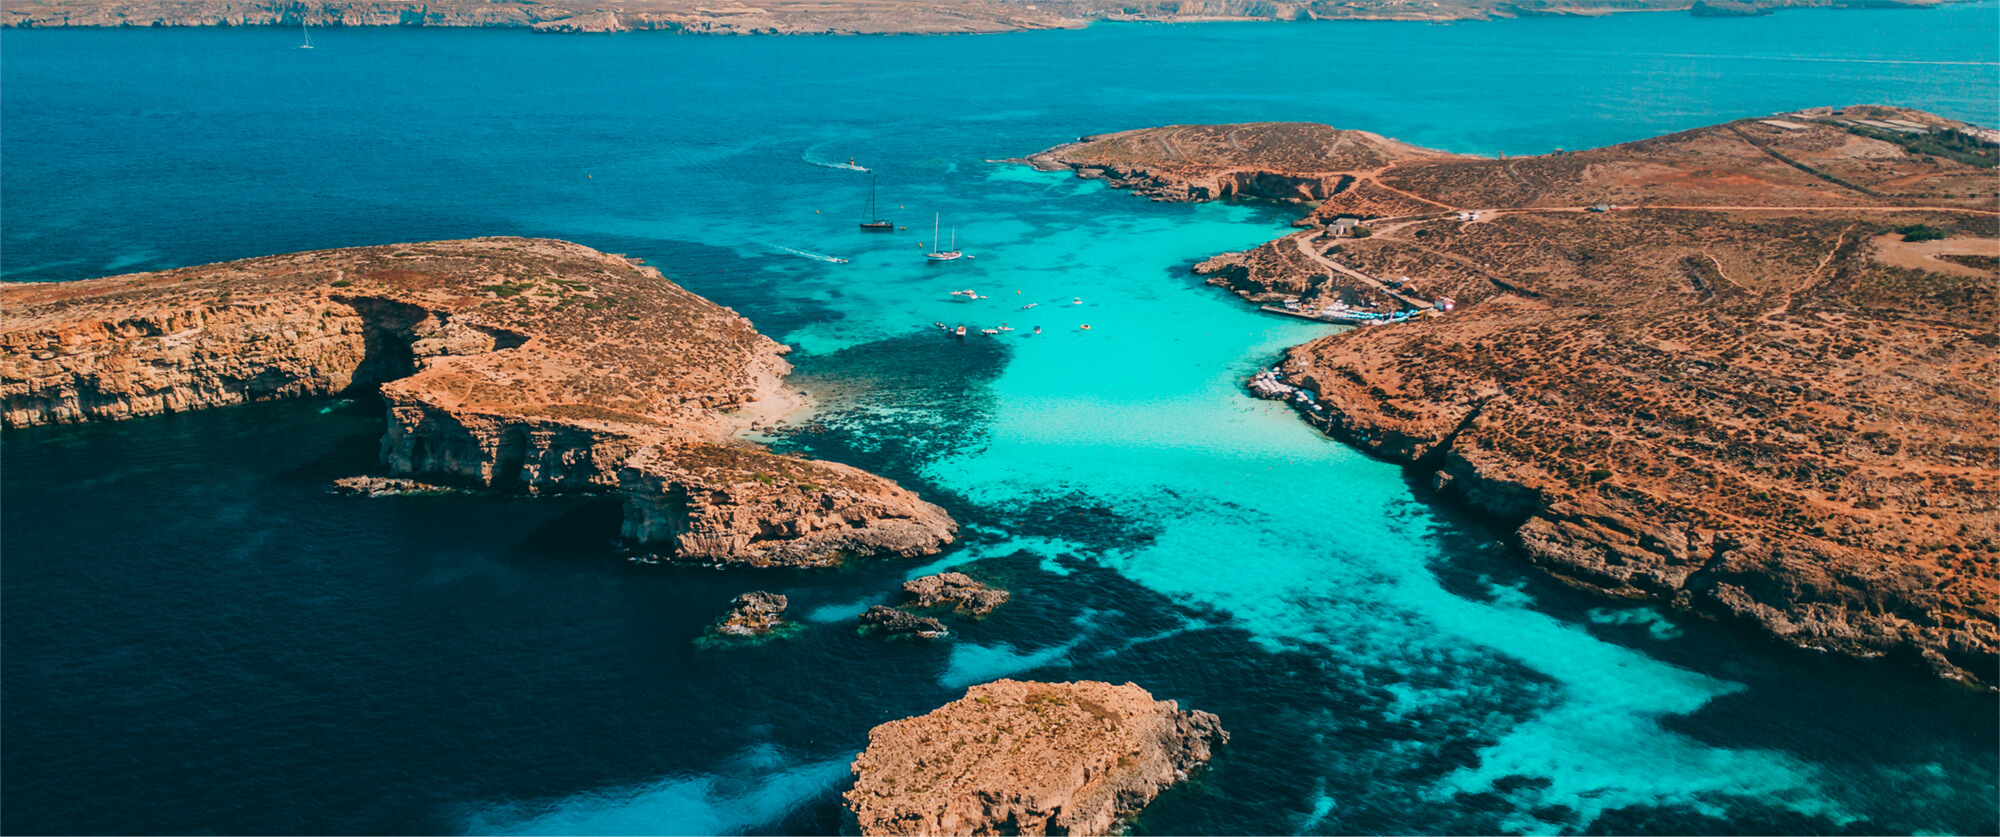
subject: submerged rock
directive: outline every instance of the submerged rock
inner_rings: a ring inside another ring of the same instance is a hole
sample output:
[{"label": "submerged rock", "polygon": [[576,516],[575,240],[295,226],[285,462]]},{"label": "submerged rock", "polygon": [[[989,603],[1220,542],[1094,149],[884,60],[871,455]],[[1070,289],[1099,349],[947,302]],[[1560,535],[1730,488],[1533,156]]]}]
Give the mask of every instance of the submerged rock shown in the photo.
[{"label": "submerged rock", "polygon": [[1010,600],[1010,593],[1004,589],[992,588],[962,573],[947,572],[910,580],[904,583],[903,589],[913,605],[921,607],[949,607],[976,617],[985,615]]},{"label": "submerged rock", "polygon": [[972,687],[965,697],[924,715],[886,723],[871,730],[868,748],[852,764],[857,785],[845,795],[864,835],[968,834],[1105,834],[1211,758],[1212,749],[1229,741],[1215,714],[1181,710],[1175,701],[1158,701],[1136,684],[1113,685],[1101,682],[1045,683],[1002,680]]},{"label": "submerged rock", "polygon": [[400,478],[367,476],[337,478],[328,493],[369,497],[473,493],[465,489]]},{"label": "submerged rock", "polygon": [[912,635],[929,639],[943,636],[948,632],[946,626],[937,619],[917,616],[891,607],[878,605],[870,608],[860,619],[863,629],[873,629],[887,636]]},{"label": "submerged rock", "polygon": [[762,591],[752,591],[737,596],[732,602],[733,610],[713,629],[719,635],[744,637],[768,634],[786,624],[780,616],[789,604],[786,596]]}]

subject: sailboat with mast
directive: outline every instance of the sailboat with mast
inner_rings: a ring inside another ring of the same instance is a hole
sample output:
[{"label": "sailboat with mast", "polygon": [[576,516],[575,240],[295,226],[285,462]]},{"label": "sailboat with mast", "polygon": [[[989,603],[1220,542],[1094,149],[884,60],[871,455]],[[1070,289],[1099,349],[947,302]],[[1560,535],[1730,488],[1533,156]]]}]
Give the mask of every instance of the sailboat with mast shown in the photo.
[{"label": "sailboat with mast", "polygon": [[963,253],[955,245],[955,226],[952,231],[951,248],[947,250],[939,250],[938,245],[938,235],[940,216],[934,216],[934,226],[933,245],[931,251],[926,253],[926,258],[935,261],[950,261],[957,260],[963,257]]},{"label": "sailboat with mast", "polygon": [[878,214],[876,199],[876,178],[871,175],[871,184],[869,197],[865,212],[865,220],[860,223],[860,228],[867,231],[893,231],[894,227],[891,221],[881,219]]},{"label": "sailboat with mast", "polygon": [[302,19],[302,34],[304,37],[304,43],[300,46],[296,48],[300,49],[309,50],[314,48],[310,40],[310,36],[309,29]]}]

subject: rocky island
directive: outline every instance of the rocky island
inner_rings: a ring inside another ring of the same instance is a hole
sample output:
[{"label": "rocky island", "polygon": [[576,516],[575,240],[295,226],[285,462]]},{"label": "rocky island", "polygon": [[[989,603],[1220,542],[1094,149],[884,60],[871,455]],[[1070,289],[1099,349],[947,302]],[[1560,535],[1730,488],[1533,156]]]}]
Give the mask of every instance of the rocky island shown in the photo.
[{"label": "rocky island", "polygon": [[1110,834],[1127,817],[1206,762],[1229,737],[1214,714],[1181,710],[1175,701],[1157,701],[1138,685],[1095,682],[1047,683],[1001,680],[970,688],[966,696],[927,714],[883,724],[870,731],[868,748],[852,764],[857,783],[845,796],[863,835]]},{"label": "rocky island", "polygon": [[1506,522],[1526,558],[1570,583],[1618,596],[1648,598],[1750,625],[1805,648],[1919,660],[1944,676],[1991,684],[2000,665],[1999,417],[1995,417],[1997,224],[1994,133],[1899,107],[1849,107],[1753,118],[1605,148],[1494,160],[1420,149],[1367,133],[1299,123],[1166,127],[1092,137],[1030,158],[1165,200],[1252,198],[1314,204],[1290,236],[1203,263],[1197,273],[1282,315],[1370,324],[1290,349],[1280,368],[1252,382],[1260,394],[1287,400],[1323,431],[1409,467],[1422,482]]},{"label": "rocky island", "polygon": [[910,606],[918,608],[947,608],[955,612],[977,617],[984,617],[1011,599],[1010,591],[989,586],[960,572],[946,572],[905,581],[901,588]]},{"label": "rocky island", "polygon": [[281,398],[381,394],[388,418],[380,457],[398,477],[424,476],[518,492],[616,492],[625,502],[624,536],[638,547],[659,549],[677,560],[824,566],[848,556],[932,554],[953,540],[957,526],[946,513],[887,480],[844,465],[777,454],[734,437],[801,405],[783,386],[786,348],[758,333],[747,320],[669,282],[656,269],[564,241],[488,238],[308,252],[59,284],[0,283],[0,427],[128,418]]}]

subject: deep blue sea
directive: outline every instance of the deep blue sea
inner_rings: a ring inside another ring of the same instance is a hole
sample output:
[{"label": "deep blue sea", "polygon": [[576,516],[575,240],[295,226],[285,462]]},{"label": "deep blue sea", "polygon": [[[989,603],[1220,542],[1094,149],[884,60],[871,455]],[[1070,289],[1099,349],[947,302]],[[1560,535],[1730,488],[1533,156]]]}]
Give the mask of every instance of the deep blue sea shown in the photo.
[{"label": "deep blue sea", "polygon": [[[2000,6],[1988,2],[1922,11],[1793,11],[1747,20],[1656,14],[1458,24],[1128,25],[998,36],[849,38],[551,37],[504,31],[326,29],[308,53],[283,29],[0,31],[0,277],[50,282],[305,249],[499,234],[553,236],[644,258],[788,344],[820,411],[776,443],[879,471],[947,507],[967,528],[963,545],[931,561],[867,561],[830,571],[726,571],[633,564],[616,557],[617,503],[606,498],[340,498],[324,493],[332,478],[374,471],[383,410],[369,399],[266,404],[94,426],[6,431],[0,446],[0,827],[8,833],[827,833],[839,831],[848,764],[876,723],[930,710],[995,677],[1124,680],[1221,716],[1234,739],[1210,767],[1145,810],[1137,833],[1996,833],[1996,701],[1907,669],[1792,650],[1726,626],[1571,591],[1527,569],[1491,525],[1438,503],[1394,466],[1358,455],[1239,390],[1243,375],[1322,327],[1267,318],[1188,275],[1192,262],[1278,235],[1292,211],[1259,205],[1168,205],[995,161],[1102,131],[1183,122],[1315,120],[1460,152],[1525,154],[1611,143],[1813,104],[1891,103],[2000,124]],[[909,577],[953,565],[1014,590],[1014,603],[934,644],[857,637],[854,617]],[[806,631],[759,647],[704,648],[693,642],[737,592],[782,591]],[[870,176],[828,164],[872,167],[896,235],[856,231]],[[922,263],[933,216],[977,259],[945,266]],[[932,321],[1019,328],[1001,338],[941,342]]]}]

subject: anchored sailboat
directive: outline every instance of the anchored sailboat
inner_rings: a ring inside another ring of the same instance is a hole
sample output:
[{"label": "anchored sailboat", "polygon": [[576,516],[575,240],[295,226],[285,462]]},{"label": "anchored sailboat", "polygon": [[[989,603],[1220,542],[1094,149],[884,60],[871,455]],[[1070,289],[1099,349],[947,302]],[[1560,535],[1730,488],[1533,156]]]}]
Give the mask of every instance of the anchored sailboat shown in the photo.
[{"label": "anchored sailboat", "polygon": [[304,43],[297,49],[314,49],[313,45],[311,44],[309,30],[305,23],[302,20],[302,33],[304,37]]},{"label": "anchored sailboat", "polygon": [[935,261],[948,261],[960,259],[963,255],[962,251],[957,249],[955,243],[955,227],[953,228],[951,250],[938,250],[939,217],[934,216],[934,227],[933,246],[931,252],[926,253],[926,258]]},{"label": "anchored sailboat", "polygon": [[859,225],[861,229],[871,231],[893,231],[893,222],[879,218],[876,201],[876,180],[872,175],[870,193],[864,216],[870,220],[863,220]]}]

